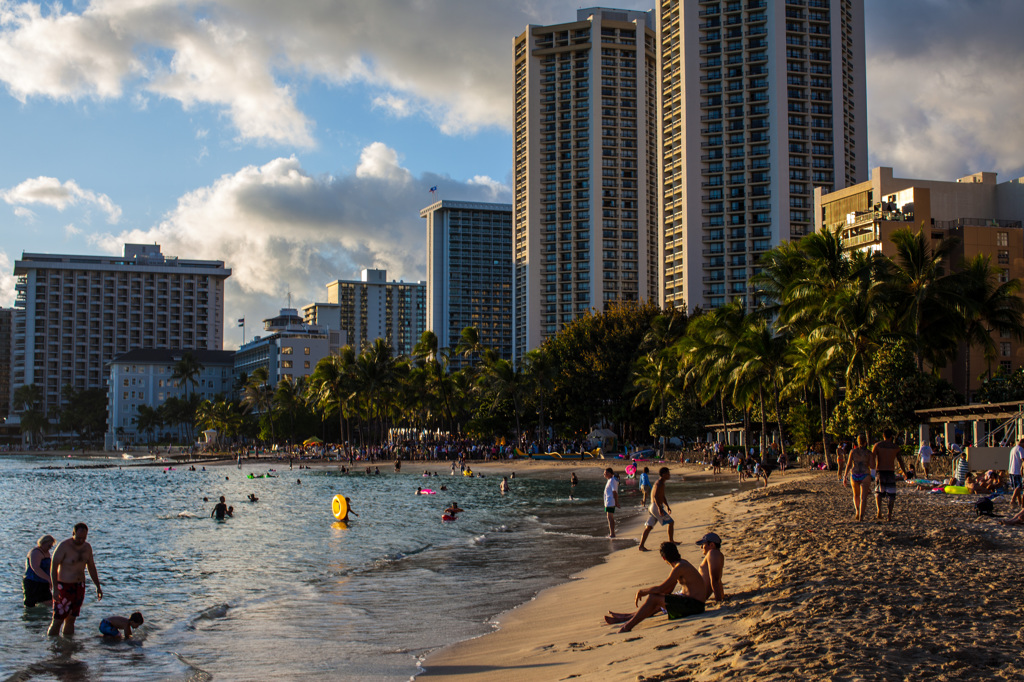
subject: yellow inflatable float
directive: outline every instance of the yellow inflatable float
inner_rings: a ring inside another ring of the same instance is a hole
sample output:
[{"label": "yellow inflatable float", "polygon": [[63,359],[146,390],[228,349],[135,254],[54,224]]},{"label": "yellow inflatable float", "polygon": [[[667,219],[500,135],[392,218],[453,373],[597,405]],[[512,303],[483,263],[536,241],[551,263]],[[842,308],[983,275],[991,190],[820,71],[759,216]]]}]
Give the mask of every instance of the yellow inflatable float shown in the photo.
[{"label": "yellow inflatable float", "polygon": [[332,511],[335,518],[339,521],[346,521],[348,516],[349,508],[348,502],[346,497],[340,494],[334,496],[332,503]]}]

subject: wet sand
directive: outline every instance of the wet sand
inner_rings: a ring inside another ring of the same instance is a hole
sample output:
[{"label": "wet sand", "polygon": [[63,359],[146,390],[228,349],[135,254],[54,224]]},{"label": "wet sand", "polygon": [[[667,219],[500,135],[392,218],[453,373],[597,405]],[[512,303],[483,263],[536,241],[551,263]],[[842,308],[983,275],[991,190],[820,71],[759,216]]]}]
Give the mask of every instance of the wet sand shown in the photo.
[{"label": "wet sand", "polygon": [[[425,676],[442,680],[649,680],[808,679],[858,680],[1024,678],[1020,652],[1024,631],[1024,600],[1015,579],[1024,549],[1024,527],[1005,527],[988,518],[975,519],[972,496],[935,495],[901,488],[892,524],[875,522],[872,498],[869,521],[855,523],[850,493],[828,472],[775,476],[767,489],[746,489],[734,495],[678,505],[674,514],[683,557],[696,565],[701,551],[691,544],[709,529],[721,534],[727,562],[724,581],[729,600],[699,616],[670,622],[664,616],[652,617],[624,636],[602,622],[606,610],[629,611],[636,588],[659,583],[668,569],[656,552],[640,554],[634,545],[611,554],[606,563],[579,574],[574,581],[543,592],[535,600],[499,617],[497,632],[444,649],[427,658]],[[656,529],[648,542],[655,548],[664,535]],[[1007,514],[1008,502],[1000,501],[995,512]],[[638,522],[626,534],[639,535]]]}]

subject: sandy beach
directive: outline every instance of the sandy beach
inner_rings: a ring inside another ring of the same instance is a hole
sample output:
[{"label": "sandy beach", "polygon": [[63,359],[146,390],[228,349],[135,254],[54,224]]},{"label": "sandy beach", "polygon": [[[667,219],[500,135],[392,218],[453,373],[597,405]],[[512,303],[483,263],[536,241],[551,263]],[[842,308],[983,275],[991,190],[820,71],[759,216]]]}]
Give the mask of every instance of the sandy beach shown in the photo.
[{"label": "sandy beach", "polygon": [[[629,611],[636,589],[661,582],[668,569],[656,552],[640,554],[633,544],[610,555],[605,563],[578,574],[572,582],[547,590],[532,601],[497,618],[496,632],[440,650],[426,659],[424,677],[441,680],[507,681],[518,680],[930,679],[1022,679],[1024,671],[1019,655],[1024,618],[1020,591],[1013,581],[1024,547],[1024,531],[984,518],[976,519],[968,496],[933,495],[901,488],[893,524],[853,521],[850,493],[828,472],[776,475],[768,489],[747,487],[733,495],[675,505],[674,512],[683,557],[696,565],[701,557],[694,541],[710,529],[724,538],[726,602],[696,617],[669,622],[664,616],[650,618],[628,634],[619,634],[601,619],[607,610]],[[640,524],[634,520],[623,536],[638,537]],[[649,542],[655,547],[665,536],[656,529]],[[996,513],[1007,513],[1007,502],[996,503]]]}]

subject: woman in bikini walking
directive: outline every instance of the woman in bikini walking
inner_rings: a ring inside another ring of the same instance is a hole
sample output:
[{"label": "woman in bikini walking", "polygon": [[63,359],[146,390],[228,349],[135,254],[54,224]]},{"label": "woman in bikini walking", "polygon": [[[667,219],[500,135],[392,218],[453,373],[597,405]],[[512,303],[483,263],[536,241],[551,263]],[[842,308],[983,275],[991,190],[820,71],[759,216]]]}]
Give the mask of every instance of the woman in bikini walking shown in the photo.
[{"label": "woman in bikini walking", "polygon": [[862,521],[863,513],[870,491],[870,453],[865,447],[865,437],[861,434],[857,439],[856,447],[849,454],[843,476],[844,486],[848,484],[852,487],[856,521]]}]

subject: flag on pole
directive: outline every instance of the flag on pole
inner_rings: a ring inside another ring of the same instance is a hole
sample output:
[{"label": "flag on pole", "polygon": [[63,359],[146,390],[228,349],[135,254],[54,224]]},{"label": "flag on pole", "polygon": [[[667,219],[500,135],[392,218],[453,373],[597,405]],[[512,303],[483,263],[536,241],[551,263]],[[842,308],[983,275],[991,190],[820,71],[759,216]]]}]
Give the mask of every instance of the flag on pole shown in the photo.
[{"label": "flag on pole", "polygon": [[243,318],[239,318],[238,321],[238,326],[240,327],[244,327],[245,321],[245,319]]},{"label": "flag on pole", "polygon": [[430,191],[431,194],[436,194],[438,187],[436,186],[432,186],[429,191]]}]

